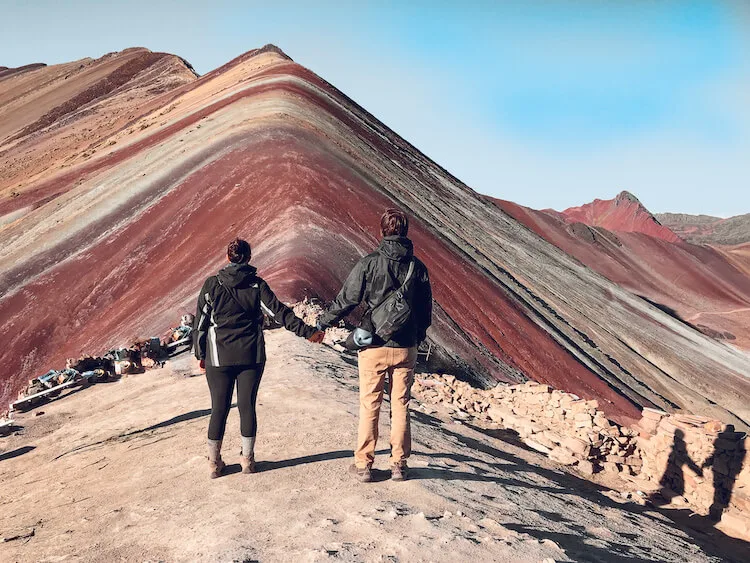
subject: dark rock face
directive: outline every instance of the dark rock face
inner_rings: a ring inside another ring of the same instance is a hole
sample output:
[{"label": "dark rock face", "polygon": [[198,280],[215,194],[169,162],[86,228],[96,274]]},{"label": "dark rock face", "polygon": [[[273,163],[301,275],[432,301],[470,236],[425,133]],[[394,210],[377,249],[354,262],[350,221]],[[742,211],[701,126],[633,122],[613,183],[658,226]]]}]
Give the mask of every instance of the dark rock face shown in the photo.
[{"label": "dark rock face", "polygon": [[[58,157],[52,144],[48,169],[16,189],[18,197],[0,200],[3,247],[0,251],[0,316],[8,320],[0,329],[5,346],[0,355],[6,398],[28,377],[82,351],[95,353],[133,338],[159,334],[181,313],[190,312],[202,281],[221,265],[226,243],[239,234],[253,243],[255,264],[281,298],[293,302],[309,296],[332,299],[355,260],[376,246],[379,217],[385,207],[398,206],[414,217],[410,233],[418,255],[430,269],[437,307],[432,338],[444,355],[481,381],[519,381],[528,377],[600,402],[602,410],[620,420],[637,420],[641,405],[697,410],[743,425],[750,417],[744,397],[750,392],[748,358],[700,334],[583,265],[454,178],[325,81],[270,47],[248,53],[197,79],[175,56],[135,75],[129,83],[158,73],[163,81],[176,74],[180,79],[171,91],[149,97],[147,88],[135,89],[144,96],[138,109],[128,105],[127,121],[119,127],[100,128],[94,154]],[[53,126],[1,146],[0,155],[5,161],[21,158],[19,145],[35,145]],[[86,120],[118,107],[104,104],[97,113],[79,114],[58,131],[88,129]],[[595,245],[613,245],[619,238],[592,231]],[[11,137],[41,116],[34,115],[0,138]],[[88,83],[70,93],[71,98],[89,87]],[[717,378],[706,386],[705,374]]]}]

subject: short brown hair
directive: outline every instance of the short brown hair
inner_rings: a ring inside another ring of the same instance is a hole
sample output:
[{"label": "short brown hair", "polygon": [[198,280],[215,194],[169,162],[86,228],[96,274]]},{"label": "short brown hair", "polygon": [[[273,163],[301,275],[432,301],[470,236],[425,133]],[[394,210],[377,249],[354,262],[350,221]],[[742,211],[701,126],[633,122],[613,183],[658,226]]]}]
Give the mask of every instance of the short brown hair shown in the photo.
[{"label": "short brown hair", "polygon": [[408,233],[408,218],[404,212],[394,208],[389,208],[382,214],[380,222],[380,227],[382,236],[400,236],[405,237]]},{"label": "short brown hair", "polygon": [[227,256],[231,263],[241,264],[249,262],[251,255],[251,248],[248,242],[240,238],[236,238],[230,242],[227,248]]}]

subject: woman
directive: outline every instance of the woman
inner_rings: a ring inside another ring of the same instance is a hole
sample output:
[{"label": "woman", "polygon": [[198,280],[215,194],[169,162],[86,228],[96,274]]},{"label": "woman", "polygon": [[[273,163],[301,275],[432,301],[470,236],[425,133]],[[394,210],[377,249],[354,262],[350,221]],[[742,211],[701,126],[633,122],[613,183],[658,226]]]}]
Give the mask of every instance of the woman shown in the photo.
[{"label": "woman", "polygon": [[237,238],[227,246],[228,265],[206,280],[199,295],[195,320],[195,354],[206,373],[212,404],[208,435],[210,478],[220,477],[225,465],[219,455],[236,380],[237,388],[237,403],[240,414],[242,442],[241,464],[243,473],[254,473],[254,445],[257,427],[255,404],[266,359],[262,327],[264,313],[290,331],[315,343],[321,343],[325,333],[307,325],[277,298],[266,282],[257,275],[256,269],[248,264],[251,257],[250,243]]}]

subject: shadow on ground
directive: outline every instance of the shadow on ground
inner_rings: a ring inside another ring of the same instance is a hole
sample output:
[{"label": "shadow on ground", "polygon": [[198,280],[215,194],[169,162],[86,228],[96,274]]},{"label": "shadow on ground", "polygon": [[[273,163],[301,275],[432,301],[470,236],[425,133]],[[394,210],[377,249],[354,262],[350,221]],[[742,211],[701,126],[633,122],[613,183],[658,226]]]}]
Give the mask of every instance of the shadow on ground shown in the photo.
[{"label": "shadow on ground", "polygon": [[35,446],[23,446],[23,447],[0,454],[0,461],[3,461],[21,456],[35,449]]},{"label": "shadow on ground", "polygon": [[[539,491],[577,496],[603,507],[613,508],[653,520],[668,519],[685,532],[704,554],[726,561],[745,563],[750,560],[750,543],[729,536],[714,527],[714,523],[707,517],[698,516],[687,510],[668,509],[651,506],[642,506],[635,503],[619,503],[602,494],[610,489],[563,471],[556,471],[530,464],[525,460],[482,441],[451,431],[438,419],[422,413],[413,412],[415,420],[422,424],[441,428],[442,432],[470,450],[479,451],[498,460],[496,464],[465,454],[443,453],[422,453],[417,455],[447,459],[471,465],[474,473],[436,468],[420,468],[411,470],[410,479],[458,480],[492,482],[499,485],[534,489]],[[557,543],[573,560],[580,561],[632,562],[642,560],[644,547],[609,541],[606,547],[598,547],[587,541],[585,530],[558,513],[536,511],[541,517],[554,522],[566,522],[580,533],[569,534],[554,532],[547,528],[508,523],[502,523],[505,527],[531,536],[539,540],[548,539]],[[464,424],[476,431],[511,445],[532,451],[520,441],[516,432],[510,430],[490,431]],[[532,473],[543,476],[555,485],[551,487],[536,484],[529,480],[498,475],[493,472],[485,470],[477,465],[490,466],[502,471],[519,474]],[[656,552],[653,556],[657,561],[660,555]],[[689,554],[684,555],[689,561]]]}]

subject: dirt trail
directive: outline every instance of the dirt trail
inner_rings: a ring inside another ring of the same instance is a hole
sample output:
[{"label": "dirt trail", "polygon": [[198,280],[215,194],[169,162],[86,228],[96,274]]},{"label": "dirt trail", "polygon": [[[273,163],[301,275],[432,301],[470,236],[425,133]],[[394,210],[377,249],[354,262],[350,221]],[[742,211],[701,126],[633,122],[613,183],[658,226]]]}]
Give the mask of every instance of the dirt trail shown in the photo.
[{"label": "dirt trail", "polygon": [[[1,561],[328,561],[721,561],[741,561],[749,547],[714,530],[700,531],[685,527],[680,513],[654,510],[620,500],[619,494],[560,470],[552,462],[521,445],[509,431],[484,432],[441,416],[414,412],[413,480],[403,483],[390,482],[386,471],[377,472],[378,483],[358,484],[345,471],[350,462],[357,405],[355,360],[307,343],[281,330],[268,333],[269,364],[259,394],[258,474],[247,476],[238,472],[239,420],[235,409],[230,416],[225,449],[230,475],[209,481],[204,453],[209,401],[205,380],[195,374],[186,356],[162,369],[84,390],[42,407],[20,418],[25,430],[0,442],[0,537],[29,536],[0,545]],[[388,429],[384,425],[376,467],[385,469]]]},{"label": "dirt trail", "polygon": [[745,308],[740,308],[727,311],[715,311],[717,312],[707,311],[699,312],[695,314],[688,318],[688,322],[692,322],[696,320],[700,317],[704,315],[718,316],[725,315],[734,314],[742,312],[750,312],[750,307]]}]

